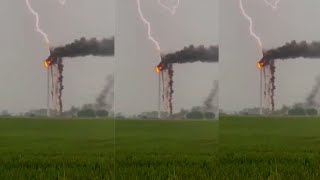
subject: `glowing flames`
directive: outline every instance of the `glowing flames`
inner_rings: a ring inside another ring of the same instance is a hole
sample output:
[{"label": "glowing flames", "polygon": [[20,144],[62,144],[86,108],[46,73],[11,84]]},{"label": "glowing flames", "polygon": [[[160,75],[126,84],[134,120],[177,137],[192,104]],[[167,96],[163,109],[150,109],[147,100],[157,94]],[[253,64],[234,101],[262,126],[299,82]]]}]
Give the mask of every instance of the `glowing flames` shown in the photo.
[{"label": "glowing flames", "polygon": [[49,68],[52,64],[53,63],[51,58],[50,57],[43,62],[45,67],[45,68]]},{"label": "glowing flames", "polygon": [[264,64],[263,62],[259,62],[258,61],[257,66],[259,69],[263,68]]},{"label": "glowing flames", "polygon": [[156,66],[155,69],[157,73],[159,73],[163,70],[163,66],[164,65],[160,64]]}]

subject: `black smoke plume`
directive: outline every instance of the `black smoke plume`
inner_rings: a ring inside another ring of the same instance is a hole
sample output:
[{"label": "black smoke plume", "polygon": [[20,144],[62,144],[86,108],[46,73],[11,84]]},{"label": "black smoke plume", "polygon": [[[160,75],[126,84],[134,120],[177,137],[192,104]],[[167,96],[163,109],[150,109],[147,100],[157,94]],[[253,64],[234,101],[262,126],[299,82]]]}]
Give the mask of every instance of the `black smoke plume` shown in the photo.
[{"label": "black smoke plume", "polygon": [[316,108],[320,106],[318,105],[320,105],[318,100],[317,99],[317,95],[319,94],[320,90],[320,77],[319,75],[316,79],[316,83],[313,88],[309,95],[308,96],[306,100],[306,105],[309,107],[316,107]]},{"label": "black smoke plume", "polygon": [[216,62],[218,62],[219,58],[219,50],[218,46],[214,46],[206,47],[202,45],[196,47],[192,45],[185,47],[181,50],[177,51],[176,52],[167,54],[162,56],[160,64],[158,66],[164,67],[160,69],[166,69],[168,64],[173,64],[177,63],[181,64],[184,63],[205,62],[211,63]]},{"label": "black smoke plume", "polygon": [[90,56],[88,55],[97,56],[113,56],[114,54],[114,37],[107,39],[105,38],[101,40],[97,40],[96,38],[88,39],[87,39],[83,37],[81,39],[77,40],[76,40],[70,44],[69,44],[51,49],[51,53],[50,57],[54,60],[58,57],[62,58],[66,57],[73,58],[71,57]]},{"label": "black smoke plume", "polygon": [[216,80],[213,84],[213,88],[211,90],[209,94],[205,100],[203,104],[204,108],[204,111],[213,111],[215,107],[214,108],[213,102],[214,98],[216,98],[218,94],[219,87],[217,82]]},{"label": "black smoke plume", "polygon": [[320,42],[315,41],[310,43],[308,43],[304,41],[297,43],[296,41],[292,41],[287,43],[283,46],[266,51],[264,56],[263,59],[286,59],[305,58],[320,58]]},{"label": "black smoke plume", "polygon": [[106,83],[104,87],[96,99],[96,101],[95,106],[96,110],[105,110],[109,111],[112,108],[113,104],[114,86],[114,79],[113,75],[108,75],[106,79]]},{"label": "black smoke plume", "polygon": [[[69,57],[69,58],[92,55],[93,56],[114,56],[114,37],[108,39],[106,38],[99,40],[95,39],[97,38],[87,39],[83,37],[82,38],[71,43],[63,46],[52,48],[50,50],[50,55],[46,61],[50,66],[56,64],[57,66],[58,71],[59,75],[57,84],[59,85],[58,96],[59,112],[61,113],[63,108],[62,105],[62,91],[64,87],[63,84],[63,65],[62,58]],[[104,102],[100,102],[98,103],[102,103]]]}]

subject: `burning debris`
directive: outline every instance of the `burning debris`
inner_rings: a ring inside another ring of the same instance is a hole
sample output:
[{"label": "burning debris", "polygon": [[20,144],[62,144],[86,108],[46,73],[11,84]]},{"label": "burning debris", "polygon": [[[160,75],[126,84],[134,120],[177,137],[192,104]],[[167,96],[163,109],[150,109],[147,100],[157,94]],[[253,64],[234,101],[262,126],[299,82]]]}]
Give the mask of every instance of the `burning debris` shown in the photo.
[{"label": "burning debris", "polygon": [[114,56],[114,37],[107,39],[98,40],[94,38],[88,40],[84,37],[79,40],[75,40],[73,43],[51,49],[50,51],[50,55],[44,62],[45,67],[51,70],[53,84],[52,89],[52,96],[54,101],[56,101],[54,104],[58,106],[57,110],[60,114],[63,108],[62,99],[62,91],[64,87],[63,84],[63,58],[67,57],[69,58],[92,55],[93,56]]},{"label": "burning debris", "polygon": [[173,109],[172,101],[173,97],[173,77],[174,75],[173,64],[179,63],[177,64],[189,63],[200,62],[213,63],[218,62],[219,56],[219,51],[218,46],[214,46],[206,47],[202,45],[196,47],[192,45],[191,45],[187,47],[185,47],[181,50],[168,54],[162,56],[161,61],[155,68],[156,72],[160,73],[162,74],[163,94],[163,100],[165,103],[167,111],[172,115]]}]

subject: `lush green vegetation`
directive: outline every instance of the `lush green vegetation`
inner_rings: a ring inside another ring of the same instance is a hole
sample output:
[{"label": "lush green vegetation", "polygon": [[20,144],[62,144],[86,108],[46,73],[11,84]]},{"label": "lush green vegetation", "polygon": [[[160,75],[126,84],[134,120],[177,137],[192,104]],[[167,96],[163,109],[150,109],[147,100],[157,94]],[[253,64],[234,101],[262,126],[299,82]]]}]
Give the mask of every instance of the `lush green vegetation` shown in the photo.
[{"label": "lush green vegetation", "polygon": [[217,149],[218,121],[206,121],[158,120],[118,120],[116,124],[116,175],[117,179],[217,179]]},{"label": "lush green vegetation", "polygon": [[309,117],[247,117],[221,117],[219,122],[214,121],[142,120],[104,120],[94,119],[90,120],[54,119],[0,119],[0,179],[138,179],[320,179],[320,119]]},{"label": "lush green vegetation", "polygon": [[302,117],[301,118],[293,117],[221,117],[219,130],[220,134],[219,139],[219,174],[226,179],[320,179],[320,118]]},{"label": "lush green vegetation", "polygon": [[98,120],[44,119],[0,119],[0,179],[86,179],[109,179],[113,177],[114,173],[114,120]]}]

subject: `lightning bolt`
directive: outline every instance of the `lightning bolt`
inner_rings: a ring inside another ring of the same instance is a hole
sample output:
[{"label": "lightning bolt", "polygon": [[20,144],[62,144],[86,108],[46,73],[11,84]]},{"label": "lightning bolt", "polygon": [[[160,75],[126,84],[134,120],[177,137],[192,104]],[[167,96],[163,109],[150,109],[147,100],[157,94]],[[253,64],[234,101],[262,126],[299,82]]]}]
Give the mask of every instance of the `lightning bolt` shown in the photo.
[{"label": "lightning bolt", "polygon": [[243,5],[242,0],[239,0],[239,6],[243,15],[249,22],[249,31],[251,36],[255,38],[261,49],[262,47],[262,42],[260,37],[254,32],[253,27],[253,22],[252,18],[248,15],[244,9]]},{"label": "lightning bolt", "polygon": [[148,39],[152,41],[156,47],[156,48],[158,51],[159,53],[161,49],[160,46],[159,42],[152,36],[151,24],[144,16],[141,9],[141,0],[137,0],[138,11],[141,19],[143,22],[143,23],[147,25],[148,31]]},{"label": "lightning bolt", "polygon": [[266,0],[264,0],[264,2],[274,10],[277,10],[278,8],[278,4],[279,4],[281,0],[277,0],[273,5],[270,1]]},{"label": "lightning bolt", "polygon": [[178,8],[180,4],[180,0],[176,0],[176,4],[171,8],[164,3],[163,4],[162,0],[158,0],[158,2],[160,5],[161,6],[167,10],[173,15],[176,13],[176,9]]},{"label": "lightning bolt", "polygon": [[29,0],[25,0],[27,6],[30,12],[35,16],[36,20],[36,31],[40,33],[43,37],[47,45],[49,45],[50,42],[47,34],[40,28],[39,21],[40,21],[39,19],[39,15],[31,6]]}]

